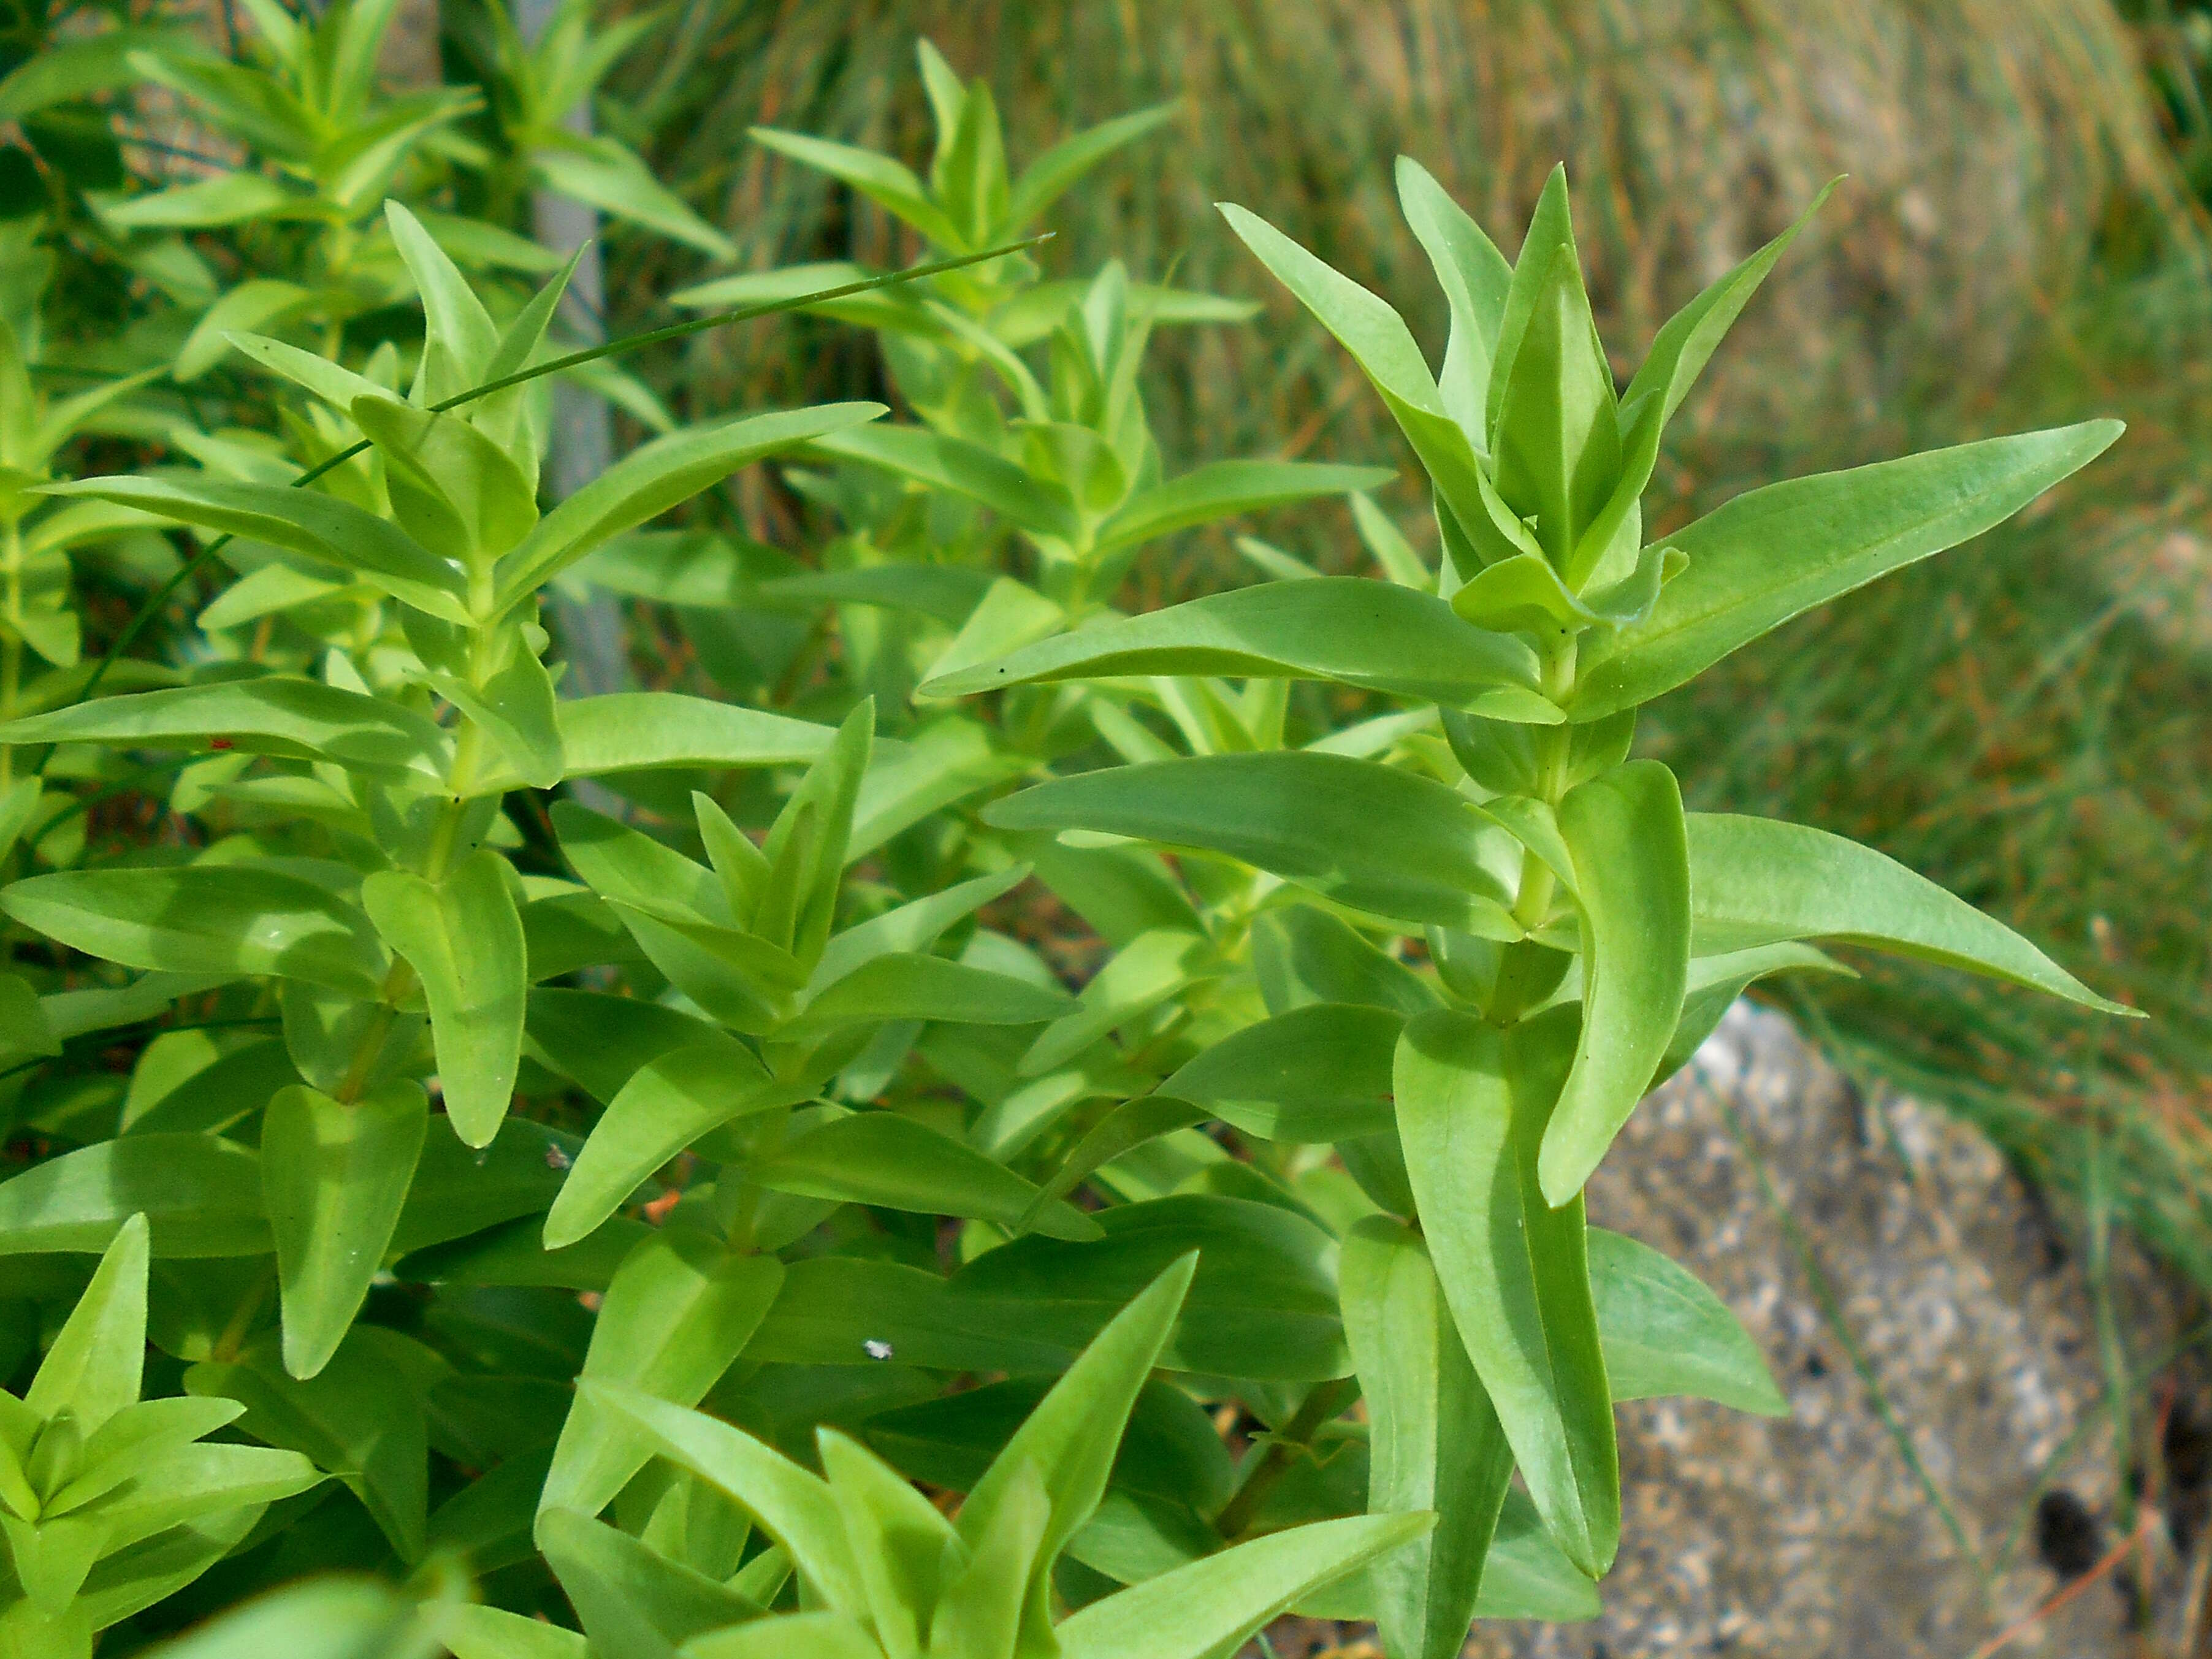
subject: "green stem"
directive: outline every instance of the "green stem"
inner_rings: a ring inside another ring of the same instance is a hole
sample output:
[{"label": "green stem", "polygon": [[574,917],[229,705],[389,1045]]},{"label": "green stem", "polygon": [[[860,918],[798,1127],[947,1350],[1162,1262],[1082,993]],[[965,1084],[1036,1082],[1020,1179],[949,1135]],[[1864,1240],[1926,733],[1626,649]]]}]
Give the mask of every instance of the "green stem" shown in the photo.
[{"label": "green stem", "polygon": [[1224,1539],[1235,1540],[1249,1526],[1261,1501],[1288,1471],[1294,1454],[1307,1449],[1315,1435],[1349,1405],[1358,1389],[1352,1378],[1340,1378],[1317,1384],[1280,1432],[1271,1437],[1264,1451],[1215,1520],[1216,1531]]},{"label": "green stem", "polygon": [[[11,514],[5,520],[3,538],[0,538],[0,569],[4,569],[6,635],[0,642],[0,722],[15,719],[21,692],[22,644],[20,633],[22,591],[22,542],[20,519]],[[13,745],[0,745],[0,789],[13,784]]]}]

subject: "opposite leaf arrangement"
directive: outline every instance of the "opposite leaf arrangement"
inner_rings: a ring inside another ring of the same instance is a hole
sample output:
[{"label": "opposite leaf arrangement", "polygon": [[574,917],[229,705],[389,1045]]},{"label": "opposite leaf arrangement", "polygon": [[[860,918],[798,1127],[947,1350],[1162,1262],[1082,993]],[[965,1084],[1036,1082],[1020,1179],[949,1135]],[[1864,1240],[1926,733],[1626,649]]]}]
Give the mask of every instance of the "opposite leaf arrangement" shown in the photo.
[{"label": "opposite leaf arrangement", "polygon": [[[939,142],[927,181],[894,159],[791,133],[758,137],[901,219],[942,258],[904,273],[824,264],[708,281],[678,303],[805,309],[875,332],[896,398],[678,425],[542,512],[543,394],[564,276],[512,293],[489,227],[363,200],[476,106],[445,92],[379,104],[366,63],[383,17],[338,4],[313,23],[255,3],[265,68],[165,59],[149,69],[270,150],[317,279],[217,297],[189,322],[178,380],[226,366],[276,400],[283,432],[178,430],[178,465],[48,483],[69,435],[147,377],[50,400],[0,351],[0,805],[14,971],[0,980],[9,1122],[27,1168],[0,1182],[0,1297],[21,1316],[0,1395],[0,1656],[127,1653],[219,1613],[166,1651],[191,1659],[313,1650],[484,1659],[1223,1659],[1281,1612],[1376,1621],[1392,1659],[1449,1659],[1478,1618],[1586,1619],[1621,1540],[1614,1401],[1670,1393],[1783,1411],[1760,1355],[1723,1304],[1679,1265],[1586,1221],[1583,1188],[1640,1098],[1682,1065],[1747,986],[1782,971],[1844,971],[1822,942],[1906,953],[2118,1012],[2029,943],[1881,854],[1810,827],[1686,811],[1671,772],[1632,753],[1637,709],[1784,621],[1996,525],[2112,443],[2114,422],[2002,439],[1759,489],[1648,544],[1641,514],[1665,427],[1796,226],[1668,321],[1623,392],[1597,335],[1558,173],[1510,263],[1419,166],[1400,163],[1400,199],[1449,301],[1440,373],[1391,307],[1238,207],[1229,226],[1367,374],[1426,473],[1442,558],[1433,570],[1370,497],[1383,470],[1232,459],[1167,476],[1139,387],[1151,328],[1239,321],[1248,307],[1105,270],[1053,283],[1011,244],[1087,171],[1169,118],[1149,111],[1072,137],[1012,174],[990,94],[921,49]],[[726,245],[676,198],[617,188],[641,163],[557,133],[636,29],[593,47],[576,7],[527,49],[502,13],[484,33],[509,143],[485,189],[550,182],[717,256]],[[81,665],[67,554],[161,529],[230,577],[181,644],[94,672]],[[1380,576],[1330,575],[1248,537],[1258,583],[1129,615],[1146,548],[1192,526],[1343,495]],[[564,699],[538,603],[554,582],[649,604],[720,699],[668,689]],[[829,534],[806,562],[727,528],[712,492],[768,458]],[[108,215],[126,230],[276,210],[234,182],[138,197]],[[347,326],[400,287],[421,309],[421,338],[349,349]],[[92,806],[130,791],[161,800],[173,833],[92,838]],[[703,495],[683,529],[642,527]]]}]

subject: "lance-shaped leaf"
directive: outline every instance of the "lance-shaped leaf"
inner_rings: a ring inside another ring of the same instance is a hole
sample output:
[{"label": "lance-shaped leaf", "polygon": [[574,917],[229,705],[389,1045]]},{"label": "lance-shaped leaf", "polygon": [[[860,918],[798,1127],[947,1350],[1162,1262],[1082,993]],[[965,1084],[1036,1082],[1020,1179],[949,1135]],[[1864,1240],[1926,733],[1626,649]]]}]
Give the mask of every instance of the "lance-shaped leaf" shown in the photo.
[{"label": "lance-shaped leaf", "polygon": [[753,127],[749,135],[764,147],[815,168],[850,186],[945,248],[959,251],[969,245],[914,172],[897,161],[866,149],[774,128]]},{"label": "lance-shaped leaf", "polygon": [[1056,1628],[1061,1659],[1208,1659],[1233,1650],[1295,1602],[1420,1537],[1431,1523],[1428,1514],[1359,1516],[1314,1522],[1263,1537],[1187,1565],[1085,1607]]},{"label": "lance-shaped leaf", "polygon": [[1049,1020],[1067,1012],[1071,1000],[1062,994],[1015,976],[926,955],[894,951],[869,959],[819,993],[796,1019],[777,1032],[782,1037],[815,1036],[848,1025],[898,1020],[938,1020],[968,1024],[1021,1025]]},{"label": "lance-shaped leaf", "polygon": [[1622,458],[1620,480],[1598,518],[1584,531],[1568,573],[1577,586],[1588,578],[1632,514],[1656,466],[1662,431],[1734,322],[1784,252],[1836,188],[1832,180],[1786,230],[1708,287],[1662,326],[1619,405]]},{"label": "lance-shaped leaf", "polygon": [[526,939],[503,860],[488,849],[478,849],[434,884],[407,872],[374,872],[363,884],[363,902],[382,938],[416,969],[428,1004],[447,1115],[463,1140],[473,1147],[487,1146],[495,1134],[510,1103],[519,1065],[529,983]]},{"label": "lance-shaped leaf", "polygon": [[350,1326],[388,1249],[425,1141],[428,1103],[417,1085],[402,1079],[345,1103],[300,1085],[280,1090],[266,1106],[261,1135],[263,1199],[276,1248],[284,1367],[295,1377],[313,1377],[325,1367]]},{"label": "lance-shaped leaf", "polygon": [[1056,1070],[1118,1028],[1143,1016],[1197,983],[1225,971],[1208,941],[1200,935],[1179,929],[1160,929],[1144,933],[1119,950],[1085,984],[1074,1006],[1044,1030],[1018,1062],[1018,1073],[1024,1077],[1037,1077]]},{"label": "lance-shaped leaf", "polygon": [[1391,1008],[1316,1001],[1237,1030],[1187,1063],[1159,1085],[1162,1094],[1194,1103],[1249,1134],[1285,1142],[1328,1142],[1387,1131],[1395,1121],[1390,1100],[1394,1054],[1405,1017]]},{"label": "lance-shaped leaf", "polygon": [[204,864],[180,867],[70,871],[30,878],[0,891],[0,908],[26,927],[87,954],[143,969],[232,975],[270,975],[297,979],[357,995],[374,995],[383,976],[384,956],[361,912],[319,884],[277,869]]},{"label": "lance-shaped leaf", "polygon": [[626,1659],[678,1659],[678,1644],[713,1630],[758,1619],[764,1610],[747,1596],[668,1557],[623,1531],[572,1510],[556,1508],[542,1512],[536,1528],[538,1542],[582,1623],[592,1653],[623,1654]]},{"label": "lance-shaped leaf", "polygon": [[1376,1619],[1392,1652],[1408,1659],[1456,1659],[1475,1614],[1486,1559],[1513,1467],[1512,1452],[1455,1328],[1421,1236],[1382,1217],[1370,1217],[1346,1238],[1340,1279],[1346,1329],[1371,1425],[1368,1511],[1378,1515],[1434,1511],[1437,1523],[1430,1534],[1378,1561],[1370,1571]]},{"label": "lance-shaped leaf", "polygon": [[453,564],[418,544],[398,526],[347,501],[312,489],[189,477],[119,477],[52,486],[48,493],[95,496],[199,528],[259,541],[340,568],[428,614],[457,623],[467,623],[465,578]]},{"label": "lance-shaped leaf", "polygon": [[10,744],[94,743],[144,749],[200,749],[217,741],[239,751],[334,763],[372,775],[442,777],[451,740],[428,718],[395,702],[301,678],[273,677],[159,690],[83,702],[0,725],[0,740]]},{"label": "lance-shaped leaf", "polygon": [[1097,545],[1102,553],[1132,546],[1179,530],[1276,506],[1376,488],[1391,482],[1394,475],[1385,469],[1340,465],[1256,460],[1231,460],[1212,463],[1143,490],[1127,501],[1098,529]]},{"label": "lance-shaped leaf", "polygon": [[1511,359],[1492,436],[1496,489],[1514,514],[1528,521],[1549,562],[1565,572],[1584,532],[1600,513],[1619,479],[1621,450],[1613,378],[1597,335],[1574,248],[1570,241],[1553,252],[1516,350]]},{"label": "lance-shaped leaf", "polygon": [[487,566],[526,536],[539,518],[532,483],[500,445],[459,415],[431,413],[380,393],[355,399],[349,412],[385,461],[386,483],[394,514],[413,538],[423,545],[452,548],[471,568]]},{"label": "lance-shaped leaf", "polygon": [[22,1403],[46,1419],[65,1407],[73,1413],[79,1431],[90,1439],[118,1413],[138,1402],[142,1386],[149,1265],[149,1228],[143,1214],[131,1215],[106,1248],[90,1281],[41,1361]]},{"label": "lance-shaped leaf", "polygon": [[865,1617],[867,1601],[847,1541],[842,1516],[825,1482],[751,1436],[724,1422],[621,1385],[586,1378],[578,1386],[611,1419],[626,1423],[645,1437],[653,1451],[735,1499],[789,1555],[802,1578],[829,1607]]},{"label": "lance-shaped leaf", "polygon": [[602,543],[657,516],[752,461],[830,433],[871,421],[887,411],[879,404],[848,403],[757,416],[683,431],[647,443],[556,506],[500,563],[495,610],[503,612]]},{"label": "lance-shaped leaf", "polygon": [[988,507],[1018,527],[1036,536],[1068,540],[1077,532],[1073,501],[1064,491],[1045,484],[995,452],[960,438],[912,427],[886,427],[845,430],[817,441],[811,448],[839,459],[865,463],[926,487],[961,495]]},{"label": "lance-shaped leaf", "polygon": [[164,1258],[259,1255],[270,1249],[270,1234],[262,1208],[258,1156],[251,1149],[207,1133],[139,1134],[88,1146],[34,1166],[0,1184],[0,1255],[104,1251],[134,1216],[143,1214],[149,1225],[153,1254]]},{"label": "lance-shaped leaf", "polygon": [[[574,778],[642,769],[690,768],[735,769],[799,764],[817,758],[835,736],[835,728],[676,693],[631,691],[561,702],[555,707],[563,777]],[[474,782],[477,794],[505,793],[523,782],[511,762],[484,768]]]},{"label": "lance-shaped leaf", "polygon": [[[237,1362],[204,1361],[185,1372],[185,1389],[195,1395],[231,1398],[247,1407],[238,1427],[270,1444],[301,1452],[333,1474],[358,1495],[404,1563],[418,1559],[423,1548],[427,1505],[428,1435],[422,1395],[437,1360],[413,1340],[380,1327],[363,1324],[354,1327],[326,1366],[313,1379],[296,1380],[284,1371],[273,1341],[263,1338],[248,1346]],[[198,1451],[235,1450],[229,1447],[198,1447]]]},{"label": "lance-shaped leaf", "polygon": [[1580,1188],[1649,1085],[1676,1029],[1685,992],[1691,939],[1691,880],[1679,790],[1671,772],[1656,761],[1631,762],[1569,792],[1557,811],[1559,833],[1572,862],[1574,891],[1582,921],[1584,1014],[1571,1073],[1545,1133],[1540,1168],[1546,1200],[1561,1204]]},{"label": "lance-shaped leaf", "polygon": [[1006,226],[1018,230],[1044,211],[1080,178],[1115,152],[1172,120],[1178,106],[1164,103],[1105,121],[1061,140],[1035,158],[1012,183],[1005,214]]},{"label": "lance-shaped leaf", "polygon": [[[1012,1228],[1024,1221],[1039,1194],[1032,1183],[967,1146],[919,1121],[890,1111],[872,1110],[838,1118],[797,1137],[772,1155],[747,1165],[745,1176],[761,1186],[800,1196],[869,1204],[919,1213],[951,1215],[992,1220]],[[1055,1237],[1085,1241],[1101,1237],[1097,1224],[1065,1202],[1047,1204],[1030,1222],[1036,1230]]]},{"label": "lance-shaped leaf", "polygon": [[1050,1568],[1061,1550],[1096,1511],[1103,1496],[1131,1411],[1166,1341],[1194,1273],[1195,1259],[1187,1255],[1169,1267],[1122,1310],[1087,1347],[1012,1437],[967,1498],[957,1522],[961,1537],[973,1548],[991,1532],[1000,1510],[1018,1492],[1028,1471],[1042,1476],[1049,1510],[1034,1561],[1023,1611],[1021,1646],[1050,1652]]},{"label": "lance-shaped leaf", "polygon": [[991,805],[985,820],[1002,829],[1102,831],[1222,854],[1299,884],[1346,905],[1416,925],[1431,923],[1507,940],[1520,937],[1504,907],[1518,850],[1467,800],[1441,783],[1376,763],[1310,750],[1185,758],[1103,770],[1050,781]]},{"label": "lance-shaped leaf", "polygon": [[735,1118],[802,1101],[812,1091],[805,1084],[774,1079],[749,1051],[732,1041],[720,1039],[675,1048],[639,1068],[617,1093],[583,1146],[545,1219],[544,1247],[554,1250],[574,1243],[598,1229],[658,1170],[704,1135]]},{"label": "lance-shaped leaf", "polygon": [[1256,216],[1233,204],[1219,204],[1218,208],[1239,238],[1352,356],[1384,400],[1452,514],[1466,525],[1485,514],[1476,454],[1480,434],[1466,431],[1452,416],[1417,344],[1399,314],[1387,302],[1333,268]]},{"label": "lance-shaped leaf", "polygon": [[1665,588],[1647,623],[1595,641],[1583,657],[1571,714],[1578,720],[1594,720],[1648,702],[1791,617],[1893,570],[1963,542],[2002,521],[2106,449],[2124,429],[2119,422],[2106,420],[1960,446],[1855,469],[1779,483],[1740,495],[1667,539],[1689,562]]},{"label": "lance-shaped leaf", "polygon": [[1323,577],[1242,588],[1050,638],[1003,658],[927,681],[919,695],[938,697],[964,696],[1018,684],[1137,675],[1200,675],[1322,679],[1540,723],[1554,714],[1537,692],[1539,668],[1534,653],[1522,641],[1469,625],[1433,595],[1390,582],[1351,577]]},{"label": "lance-shaped leaf", "polygon": [[1585,1224],[1580,1194],[1556,1209],[1544,1201],[1535,1167],[1545,1127],[1572,1060],[1575,1024],[1564,1011],[1504,1032],[1460,1010],[1437,1010],[1410,1021],[1397,1051],[1396,1091],[1400,1136],[1424,1231],[1452,1315],[1549,1534],[1584,1574],[1598,1578],[1610,1565],[1620,1538],[1620,1476],[1611,1401],[1586,1265]]},{"label": "lance-shaped leaf", "polygon": [[1579,254],[1575,244],[1565,165],[1556,163],[1545,182],[1516,256],[1501,307],[1492,371],[1487,386],[1483,432],[1494,440],[1514,364],[1554,260],[1563,252],[1580,268]]},{"label": "lance-shaped leaf", "polygon": [[1593,1227],[1587,1233],[1589,1276],[1611,1392],[1615,1401],[1674,1395],[1699,1397],[1762,1416],[1785,1416],[1789,1408],[1758,1346],[1725,1304],[1686,1269],[1638,1240]]},{"label": "lance-shaped leaf", "polygon": [[[631,1250],[611,1282],[599,1308],[580,1375],[584,1378],[618,1383],[684,1406],[696,1405],[742,1352],[783,1285],[783,1265],[771,1256],[737,1255],[701,1231],[673,1226],[648,1235]],[[539,1512],[564,1508],[592,1516],[604,1508],[652,1456],[652,1444],[620,1419],[606,1417],[588,1395],[579,1394],[563,1425],[538,1506]]]},{"label": "lance-shaped leaf", "polygon": [[1734,951],[1785,940],[1825,938],[1913,957],[2003,980],[2110,1013],[2140,1017],[2140,1012],[2099,995],[2012,930],[1876,850],[1812,827],[1744,816],[1701,813],[1686,817],[1693,921],[1699,952]]},{"label": "lance-shaped leaf", "polygon": [[1438,384],[1444,406],[1468,433],[1486,434],[1487,391],[1512,270],[1488,236],[1449,197],[1426,168],[1403,155],[1396,162],[1395,175],[1402,212],[1429,258],[1449,301],[1452,325]]}]

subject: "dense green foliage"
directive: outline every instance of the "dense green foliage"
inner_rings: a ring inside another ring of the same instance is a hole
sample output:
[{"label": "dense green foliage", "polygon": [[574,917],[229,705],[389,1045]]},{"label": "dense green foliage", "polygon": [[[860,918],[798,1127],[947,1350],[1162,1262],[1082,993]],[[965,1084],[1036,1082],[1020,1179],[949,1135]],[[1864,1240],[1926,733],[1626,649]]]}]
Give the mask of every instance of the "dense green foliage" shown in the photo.
[{"label": "dense green foliage", "polygon": [[[1995,526],[2113,441],[2103,421],[1767,485],[1646,544],[1641,512],[1667,423],[1795,232],[1759,251],[1666,325],[1625,391],[1607,367],[1557,173],[1513,261],[1413,161],[1398,188],[1452,318],[1440,374],[1391,307],[1241,208],[1229,227],[1358,362],[1424,467],[1444,557],[1433,570],[1364,494],[1392,475],[1349,464],[1163,456],[1140,379],[1153,330],[1236,322],[1243,307],[1123,270],[1048,282],[1025,241],[1066,191],[1162,123],[1139,112],[1011,166],[990,90],[920,52],[939,138],[929,168],[784,131],[756,136],[903,221],[935,262],[923,273],[819,266],[702,282],[681,305],[802,309],[874,335],[895,398],[677,423],[638,381],[552,335],[568,271],[511,226],[535,182],[716,258],[727,246],[620,144],[560,124],[641,33],[568,7],[528,46],[495,7],[483,20],[489,89],[385,94],[374,73],[388,5],[295,15],[258,0],[242,58],[124,31],[52,49],[0,85],[0,106],[155,83],[257,164],[137,195],[40,155],[52,198],[9,242],[14,354],[0,360],[0,667],[11,1174],[0,1183],[0,1285],[20,1395],[0,1395],[0,1654],[124,1653],[269,1588],[174,1651],[860,1656],[860,1659],[1220,1659],[1282,1610],[1376,1620],[1399,1659],[1454,1654],[1474,1618],[1587,1618],[1620,1538],[1613,1401],[1672,1393],[1779,1411],[1764,1362],[1723,1304],[1656,1250],[1585,1224],[1580,1193],[1623,1122],[1755,980],[1839,968],[1815,940],[1891,951],[2119,1012],[2008,929],[1881,854],[1811,827],[1686,811],[1673,773],[1633,751],[1638,709],[1789,618]],[[1192,526],[1345,497],[1378,574],[1332,577],[1251,541],[1259,583],[1156,610],[1131,606],[1149,550]],[[569,698],[538,607],[553,586],[665,605],[727,701],[660,689]],[[548,383],[569,374],[664,430],[563,501],[540,502]],[[711,504],[726,479],[771,458],[810,535],[794,551],[739,534]],[[144,368],[118,375],[67,283],[76,268],[125,268]],[[103,465],[85,430],[137,446],[136,468]],[[189,622],[165,603],[191,579],[210,589]],[[48,392],[75,352],[91,387]]]}]

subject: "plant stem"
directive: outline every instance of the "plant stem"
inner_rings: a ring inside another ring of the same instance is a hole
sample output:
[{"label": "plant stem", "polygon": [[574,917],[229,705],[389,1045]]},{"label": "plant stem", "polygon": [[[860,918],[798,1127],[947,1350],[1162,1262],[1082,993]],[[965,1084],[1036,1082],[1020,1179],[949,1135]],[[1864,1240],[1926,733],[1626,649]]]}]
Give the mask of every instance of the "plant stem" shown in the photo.
[{"label": "plant stem", "polygon": [[1346,1407],[1356,1392],[1356,1382],[1347,1377],[1318,1383],[1283,1429],[1271,1437],[1264,1451],[1216,1518],[1215,1528],[1223,1538],[1234,1540],[1249,1527],[1261,1502],[1289,1469],[1293,1453],[1305,1449],[1317,1432]]}]

